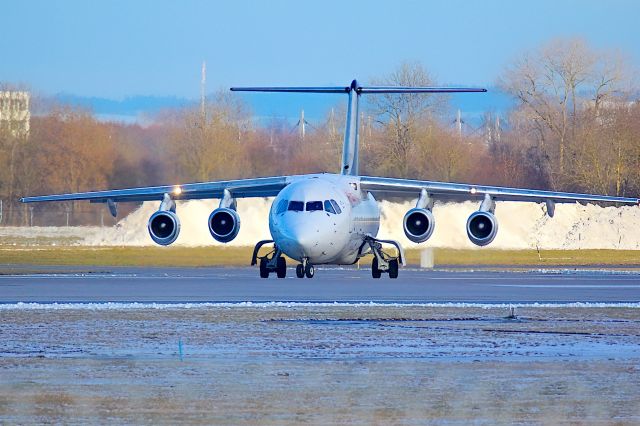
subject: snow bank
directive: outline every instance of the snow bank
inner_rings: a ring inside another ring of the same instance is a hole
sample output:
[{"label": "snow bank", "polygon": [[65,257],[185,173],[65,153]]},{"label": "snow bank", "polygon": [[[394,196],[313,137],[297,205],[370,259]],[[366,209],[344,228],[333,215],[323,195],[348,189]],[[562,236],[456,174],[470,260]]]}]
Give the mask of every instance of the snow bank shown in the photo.
[{"label": "snow bank", "polygon": [[[640,208],[633,206],[604,208],[595,205],[557,204],[554,218],[549,218],[544,212],[542,205],[516,202],[498,202],[496,209],[499,225],[498,236],[489,247],[501,249],[525,249],[529,248],[552,249],[640,249]],[[6,235],[30,237],[41,236],[63,237],[82,235],[81,244],[92,246],[130,245],[137,246],[154,245],[148,234],[147,220],[158,207],[158,202],[147,202],[119,222],[115,227],[59,228],[0,228],[0,236]],[[458,203],[436,203],[433,211],[436,219],[436,227],[432,238],[419,247],[476,248],[467,238],[465,227],[467,217],[479,207],[477,202]],[[181,232],[175,244],[181,246],[221,245],[210,236],[207,225],[208,215],[219,203],[213,199],[178,202],[177,211],[181,221]],[[238,201],[238,209],[241,219],[241,228],[238,237],[228,245],[237,246],[253,246],[258,240],[271,238],[268,227],[268,214],[272,199],[252,199]],[[398,240],[406,247],[416,247],[403,235],[402,220],[405,213],[415,205],[413,201],[402,203],[381,202],[382,220],[379,236]]]},{"label": "snow bank", "polygon": [[[640,249],[640,209],[634,206],[617,208],[592,205],[583,206],[576,204],[557,204],[554,218],[550,218],[545,214],[541,205],[516,202],[497,203],[496,212],[499,222],[498,236],[489,247],[503,249],[522,249],[538,247],[542,249],[580,249],[599,248]],[[436,204],[433,211],[436,219],[436,227],[432,238],[420,247],[477,248],[467,238],[465,227],[467,218],[479,205],[475,202]],[[145,203],[142,207],[125,218],[115,228],[104,228],[98,232],[89,232],[84,241],[86,245],[153,245],[146,228],[148,219],[157,208],[157,203]],[[197,200],[179,203],[177,209],[182,224],[181,233],[175,244],[185,246],[220,245],[208,233],[207,218],[217,202]],[[251,246],[258,240],[270,238],[268,226],[268,215],[271,199],[239,200],[238,209],[241,219],[240,235],[229,245],[242,246]],[[417,246],[405,237],[402,228],[402,217],[416,202],[394,203],[381,202],[382,218],[379,236],[399,240],[406,247]]]}]

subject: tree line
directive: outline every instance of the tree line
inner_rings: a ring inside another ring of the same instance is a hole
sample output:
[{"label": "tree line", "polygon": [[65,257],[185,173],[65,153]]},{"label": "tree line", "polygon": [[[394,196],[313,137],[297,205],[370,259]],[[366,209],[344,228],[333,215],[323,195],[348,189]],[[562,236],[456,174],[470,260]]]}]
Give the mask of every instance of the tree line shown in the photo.
[{"label": "tree line", "polygon": [[[501,119],[501,126],[495,126],[496,117],[487,113],[482,133],[458,132],[450,123],[451,113],[447,96],[407,94],[370,97],[360,120],[360,172],[364,174],[451,181],[633,196],[640,196],[640,106],[637,101],[636,71],[618,54],[595,49],[580,39],[558,39],[515,57],[498,78],[499,87],[513,98],[514,105]],[[20,196],[161,184],[328,171],[337,172],[341,156],[345,106],[341,102],[302,136],[283,120],[258,125],[248,106],[231,93],[221,92],[208,100],[204,109],[198,106],[162,111],[149,126],[99,121],[91,112],[66,105],[49,106],[45,113],[32,114],[30,134],[20,135],[0,129],[0,196],[6,208],[2,224],[27,224],[27,217],[16,202]],[[419,86],[437,83],[421,63],[402,63],[391,73],[370,82],[374,84]],[[95,205],[38,205],[37,209],[95,209]]]}]

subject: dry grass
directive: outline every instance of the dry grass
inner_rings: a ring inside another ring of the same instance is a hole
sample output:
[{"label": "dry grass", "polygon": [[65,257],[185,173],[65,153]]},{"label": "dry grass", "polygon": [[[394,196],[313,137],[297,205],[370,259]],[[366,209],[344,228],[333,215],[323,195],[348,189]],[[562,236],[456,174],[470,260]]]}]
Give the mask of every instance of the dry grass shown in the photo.
[{"label": "dry grass", "polygon": [[[5,271],[10,269],[10,265],[136,266],[177,266],[192,267],[215,266],[240,266],[249,265],[252,249],[248,247],[80,247],[26,247],[0,246],[0,263]],[[483,249],[468,250],[434,249],[435,265],[474,265],[537,266],[636,265],[640,266],[640,251],[626,250],[545,250],[539,252],[535,250],[505,250]],[[407,250],[408,264],[417,265],[420,260],[420,250]],[[365,259],[363,265],[369,262]]]},{"label": "dry grass", "polygon": [[[434,260],[436,265],[497,265],[516,266],[520,265],[535,266],[550,266],[557,265],[576,266],[599,265],[640,265],[640,250],[508,250],[484,249],[461,250],[447,249],[435,249]],[[408,264],[420,264],[420,250],[407,250]]]}]

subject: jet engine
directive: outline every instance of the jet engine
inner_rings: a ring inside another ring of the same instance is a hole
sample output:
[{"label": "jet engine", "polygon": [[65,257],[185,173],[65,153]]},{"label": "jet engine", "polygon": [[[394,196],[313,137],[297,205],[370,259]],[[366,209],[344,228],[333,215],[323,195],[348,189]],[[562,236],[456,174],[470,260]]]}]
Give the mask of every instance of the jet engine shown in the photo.
[{"label": "jet engine", "polygon": [[416,207],[408,211],[404,217],[403,224],[404,232],[408,239],[415,243],[420,243],[424,242],[430,238],[435,228],[435,220],[433,214],[430,210]]},{"label": "jet engine", "polygon": [[471,242],[479,246],[485,246],[491,243],[496,236],[498,229],[498,223],[494,214],[488,211],[481,211],[483,210],[472,213],[468,218],[466,228],[468,237]]},{"label": "jet engine", "polygon": [[170,210],[159,210],[150,217],[148,224],[148,230],[153,241],[160,245],[171,245],[177,238],[180,231],[180,222],[175,212]]},{"label": "jet engine", "polygon": [[214,239],[220,242],[227,243],[233,240],[238,234],[240,227],[240,218],[238,214],[234,209],[226,207],[219,207],[210,214],[208,221],[209,230]]}]

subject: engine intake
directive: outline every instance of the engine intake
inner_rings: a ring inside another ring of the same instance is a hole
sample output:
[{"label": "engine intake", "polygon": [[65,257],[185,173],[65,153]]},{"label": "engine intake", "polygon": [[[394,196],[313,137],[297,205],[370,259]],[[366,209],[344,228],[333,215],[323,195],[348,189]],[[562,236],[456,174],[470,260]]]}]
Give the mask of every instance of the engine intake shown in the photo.
[{"label": "engine intake", "polygon": [[214,239],[223,243],[227,243],[233,240],[238,234],[240,227],[240,218],[237,212],[231,208],[221,207],[214,210],[209,216],[208,223],[210,232]]},{"label": "engine intake", "polygon": [[498,223],[495,215],[487,211],[476,211],[469,216],[466,227],[468,237],[471,242],[479,246],[485,246],[491,243],[497,235],[498,227]]},{"label": "engine intake", "polygon": [[159,210],[150,217],[148,224],[148,231],[153,241],[160,245],[171,245],[177,238],[180,231],[180,222],[177,216],[173,211],[167,210]]},{"label": "engine intake", "polygon": [[405,234],[410,241],[417,243],[422,243],[429,239],[433,233],[435,226],[435,220],[432,212],[428,209],[414,208],[409,210],[405,216],[404,215],[403,226]]}]

